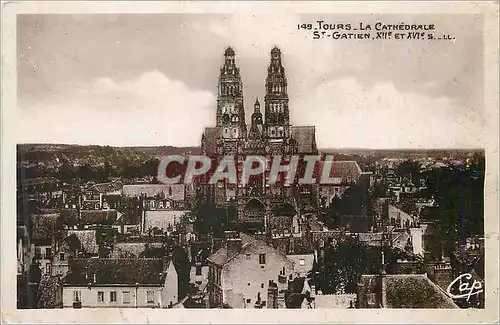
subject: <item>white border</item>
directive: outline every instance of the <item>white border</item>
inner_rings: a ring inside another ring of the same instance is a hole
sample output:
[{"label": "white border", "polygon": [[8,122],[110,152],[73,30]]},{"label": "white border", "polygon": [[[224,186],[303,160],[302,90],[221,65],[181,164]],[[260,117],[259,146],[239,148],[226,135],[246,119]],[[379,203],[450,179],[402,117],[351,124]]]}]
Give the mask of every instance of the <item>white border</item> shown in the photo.
[{"label": "white border", "polygon": [[[499,249],[498,224],[498,149],[498,103],[498,58],[499,4],[494,2],[467,2],[463,1],[427,2],[285,2],[159,2],[18,2],[2,3],[2,46],[1,185],[1,296],[2,322],[11,323],[170,323],[344,323],[487,323],[498,321],[498,255]],[[485,189],[486,286],[486,308],[482,310],[411,310],[401,309],[345,310],[341,309],[321,310],[222,310],[198,310],[188,309],[154,310],[146,309],[36,310],[16,310],[16,260],[15,237],[16,232],[15,201],[15,183],[16,147],[14,134],[15,130],[9,122],[13,120],[16,103],[16,15],[24,13],[206,13],[261,12],[269,13],[274,10],[299,13],[401,14],[405,13],[440,14],[471,14],[478,13],[484,15],[485,65],[485,109],[487,124],[486,158],[487,166]]]}]

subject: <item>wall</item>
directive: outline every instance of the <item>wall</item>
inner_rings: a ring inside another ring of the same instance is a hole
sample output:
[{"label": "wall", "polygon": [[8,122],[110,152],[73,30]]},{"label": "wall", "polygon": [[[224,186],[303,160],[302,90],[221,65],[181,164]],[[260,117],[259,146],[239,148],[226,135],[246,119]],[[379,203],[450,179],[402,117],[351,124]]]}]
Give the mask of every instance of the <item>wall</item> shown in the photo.
[{"label": "wall", "polygon": [[[295,276],[300,277],[306,277],[308,272],[312,270],[314,258],[314,254],[312,253],[310,254],[301,254],[287,255],[287,258],[291,260],[294,264],[293,269],[294,278]],[[301,259],[302,260],[304,265],[300,265],[300,263]]]},{"label": "wall", "polygon": [[[241,254],[237,256],[229,263],[224,266],[222,274],[222,285],[224,292],[231,290],[235,294],[242,294],[244,298],[246,308],[253,308],[259,292],[262,301],[266,301],[269,280],[277,281],[278,276],[284,267],[286,277],[293,272],[293,263],[283,255],[278,252],[274,249],[258,241],[253,243]],[[259,254],[266,253],[266,263],[263,265],[259,264]]]},{"label": "wall", "polygon": [[413,249],[413,253],[419,255],[424,256],[423,237],[423,229],[421,228],[410,228],[410,233],[412,240]]},{"label": "wall", "polygon": [[51,255],[53,255],[54,251],[51,245],[48,245],[44,246],[36,246],[35,249],[35,258],[37,255],[37,250],[40,249],[40,259],[37,259],[37,261],[40,265],[39,266],[41,270],[43,275],[50,275],[51,271],[47,269],[47,266],[51,267],[52,261],[52,259],[47,257],[47,248],[51,250]]},{"label": "wall", "polygon": [[172,262],[170,262],[167,271],[167,275],[165,280],[164,287],[161,294],[162,302],[162,307],[168,307],[172,304],[175,304],[178,300],[178,275]]},{"label": "wall", "polygon": [[[92,287],[85,286],[81,287],[64,286],[63,291],[63,308],[73,308],[74,296],[74,291],[78,289],[81,293],[82,308],[104,308],[109,307],[132,308],[136,308],[136,296],[137,298],[137,306],[143,308],[158,308],[161,300],[161,286],[153,287],[138,287],[132,286],[126,287],[122,286],[104,287],[106,286]],[[147,291],[150,290],[154,291],[154,304],[147,304]],[[130,292],[130,303],[123,303],[123,294],[124,290]],[[115,291],[117,292],[117,302],[110,302],[110,292]],[[98,292],[100,291],[104,292],[104,302],[98,302]]]},{"label": "wall", "polygon": [[192,283],[196,285],[200,289],[204,289],[208,282],[208,280],[209,266],[200,266],[201,270],[201,275],[196,275],[196,266],[192,266],[190,272],[190,283]]},{"label": "wall", "polygon": [[319,189],[319,199],[321,203],[321,198],[325,198],[325,208],[329,206],[334,196],[336,196],[341,197],[345,191],[349,186],[333,185],[321,185]]},{"label": "wall", "polygon": [[406,213],[400,209],[395,206],[391,205],[389,205],[388,209],[389,219],[392,221],[397,221],[398,225],[400,228],[404,228],[405,223],[407,220],[410,224],[414,221],[414,217]]}]

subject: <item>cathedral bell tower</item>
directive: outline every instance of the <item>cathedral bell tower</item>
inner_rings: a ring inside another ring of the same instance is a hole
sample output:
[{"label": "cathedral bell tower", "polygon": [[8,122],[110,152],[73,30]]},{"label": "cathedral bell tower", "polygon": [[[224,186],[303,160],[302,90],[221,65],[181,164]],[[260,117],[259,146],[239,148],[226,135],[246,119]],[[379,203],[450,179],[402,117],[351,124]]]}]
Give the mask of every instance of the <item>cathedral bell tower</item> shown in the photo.
[{"label": "cathedral bell tower", "polygon": [[265,133],[270,140],[282,140],[289,137],[290,133],[289,108],[288,105],[289,99],[287,93],[287,80],[281,58],[281,51],[275,46],[271,51],[271,61],[268,70],[268,74],[266,79],[265,112]]},{"label": "cathedral bell tower", "polygon": [[218,86],[217,108],[216,121],[216,126],[220,128],[221,137],[224,142],[229,141],[234,141],[246,137],[246,132],[245,116],[243,100],[243,87],[239,69],[235,62],[235,51],[229,46],[224,53],[225,59],[223,67],[220,70],[220,74]]}]

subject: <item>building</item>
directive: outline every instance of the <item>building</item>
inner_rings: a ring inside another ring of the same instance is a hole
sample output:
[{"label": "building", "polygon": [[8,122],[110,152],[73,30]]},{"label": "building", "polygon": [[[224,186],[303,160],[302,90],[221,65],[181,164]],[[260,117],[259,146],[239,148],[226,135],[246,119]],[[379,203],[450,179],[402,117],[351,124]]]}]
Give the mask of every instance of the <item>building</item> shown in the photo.
[{"label": "building", "polygon": [[332,164],[330,175],[335,181],[331,184],[322,184],[319,189],[319,194],[318,196],[320,207],[326,207],[330,204],[334,197],[341,197],[348,188],[358,183],[362,174],[362,170],[361,169],[356,161],[333,161]]},{"label": "building", "polygon": [[18,275],[27,273],[28,267],[32,260],[33,256],[33,250],[27,228],[26,226],[17,226],[17,273]]},{"label": "building", "polygon": [[60,235],[60,214],[56,213],[51,213],[49,214],[42,214],[32,215],[30,219],[31,242],[34,246],[34,262],[38,263],[43,275],[51,275],[52,259],[55,249],[56,242],[57,242]]},{"label": "building", "polygon": [[449,309],[458,307],[448,295],[445,291],[435,284],[424,274],[401,274],[393,275],[381,274],[379,275],[362,275],[360,283],[358,285],[358,292],[357,296],[358,308],[437,308],[444,308]]},{"label": "building", "polygon": [[173,263],[167,259],[136,258],[128,259],[110,259],[100,258],[98,259],[75,259],[70,262],[70,271],[63,280],[63,308],[104,308],[108,307],[131,308],[169,308],[178,302],[178,275]]},{"label": "building", "polygon": [[280,277],[285,280],[289,277],[293,277],[294,263],[283,254],[263,241],[246,234],[228,231],[226,234],[225,245],[207,258],[209,267],[208,282],[209,308],[219,308],[226,306],[233,308],[262,308],[266,306],[268,288],[268,284]]},{"label": "building", "polygon": [[[215,126],[206,128],[202,136],[201,145],[203,154],[211,158],[214,163],[218,164],[223,156],[233,156],[240,169],[247,155],[267,156],[268,163],[274,155],[283,155],[285,161],[292,155],[308,155],[317,154],[314,126],[291,126],[289,114],[290,110],[287,88],[287,79],[280,49],[274,47],[271,51],[271,57],[265,84],[265,93],[262,113],[260,100],[256,99],[250,125],[246,123],[244,104],[243,86],[239,68],[236,63],[234,50],[229,47],[224,54],[224,64],[221,69],[219,79]],[[263,231],[267,228],[266,220],[273,215],[277,205],[285,202],[291,205],[297,213],[311,201],[314,208],[316,204],[313,198],[314,190],[301,191],[297,186],[288,186],[284,182],[284,178],[279,178],[277,183],[273,185],[268,184],[269,169],[264,174],[251,178],[247,184],[231,184],[222,181],[217,184],[207,185],[208,176],[199,180],[205,189],[205,194],[220,207],[234,206],[237,211],[237,221],[246,225],[252,232]],[[307,188],[311,185],[304,185],[303,188]],[[296,203],[301,202],[303,206]]]}]

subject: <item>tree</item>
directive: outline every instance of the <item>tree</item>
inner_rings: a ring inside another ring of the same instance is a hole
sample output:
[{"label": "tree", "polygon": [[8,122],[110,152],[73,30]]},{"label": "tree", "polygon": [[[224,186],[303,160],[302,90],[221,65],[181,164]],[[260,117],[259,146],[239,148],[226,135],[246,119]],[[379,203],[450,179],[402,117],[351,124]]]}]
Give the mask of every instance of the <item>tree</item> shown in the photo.
[{"label": "tree", "polygon": [[420,167],[418,162],[416,161],[408,160],[399,164],[396,169],[396,175],[400,177],[406,177],[415,184],[418,183],[419,178],[420,174]]},{"label": "tree", "polygon": [[325,247],[323,258],[319,260],[317,264],[313,265],[313,270],[311,275],[313,276],[312,282],[326,294],[334,294],[353,293],[357,292],[357,285],[360,275],[365,274],[373,274],[377,268],[377,262],[365,246],[360,246],[353,241],[349,240],[338,244],[338,245]]},{"label": "tree", "polygon": [[436,203],[433,211],[425,211],[428,215],[438,222],[439,230],[439,235],[447,253],[454,249],[457,243],[462,242],[467,237],[478,235],[482,236],[484,232],[484,174],[479,164],[467,169],[463,166],[437,169],[428,174],[428,190],[430,195],[434,196]]}]

